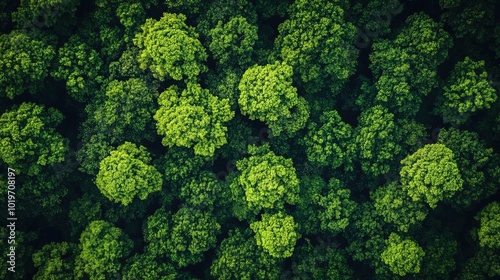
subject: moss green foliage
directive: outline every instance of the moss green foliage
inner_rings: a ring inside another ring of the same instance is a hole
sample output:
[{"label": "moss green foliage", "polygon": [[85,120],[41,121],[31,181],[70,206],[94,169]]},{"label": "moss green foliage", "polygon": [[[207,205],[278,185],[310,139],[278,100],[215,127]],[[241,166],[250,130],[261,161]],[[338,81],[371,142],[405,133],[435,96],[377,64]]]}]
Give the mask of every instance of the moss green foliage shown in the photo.
[{"label": "moss green foliage", "polygon": [[292,256],[295,244],[300,235],[301,234],[296,233],[297,224],[295,222],[293,217],[283,213],[284,212],[278,212],[277,214],[271,215],[266,213],[261,216],[261,220],[251,223],[250,227],[255,234],[255,238],[257,245],[262,247],[265,252],[276,258],[287,258]]},{"label": "moss green foliage", "polygon": [[126,142],[116,149],[110,152],[110,155],[103,159],[100,164],[100,169],[96,179],[96,186],[100,189],[101,193],[113,202],[118,202],[126,206],[131,203],[136,196],[143,200],[151,193],[161,190],[163,180],[160,173],[150,163],[151,159],[147,150],[141,146],[137,147],[134,143]]},{"label": "moss green foliage", "polygon": [[283,132],[291,134],[304,127],[309,115],[307,103],[305,99],[298,96],[297,90],[292,84],[293,68],[287,64],[277,62],[263,66],[255,66],[246,70],[239,84],[238,88],[241,93],[238,99],[238,103],[242,114],[246,115],[253,120],[257,119],[267,124],[273,136],[278,136]]},{"label": "moss green foliage", "polygon": [[134,39],[134,43],[140,50],[138,58],[141,69],[148,69],[152,72],[154,77],[162,81],[167,79],[180,80],[184,79],[193,80],[201,73],[206,71],[206,66],[202,63],[208,58],[205,49],[198,39],[198,35],[193,28],[185,24],[186,18],[183,14],[175,14],[165,13],[159,21],[149,18],[146,21],[141,27],[142,32],[138,33]]},{"label": "moss green foliage", "polygon": [[34,103],[23,103],[14,106],[0,116],[0,156],[1,160],[10,166],[16,166],[17,174],[24,174],[32,176],[40,173],[43,167],[47,167],[55,163],[62,162],[64,158],[67,147],[67,142],[55,129],[58,124],[60,124],[64,117],[59,111],[53,108],[47,108],[42,105],[38,105]]},{"label": "moss green foliage", "polygon": [[2,73],[0,76],[0,98],[7,97],[11,99],[25,92],[35,93],[43,84],[44,79],[49,75],[49,69],[51,62],[55,55],[54,48],[39,41],[31,38],[20,32],[13,30],[10,34],[0,34],[0,69]]},{"label": "moss green foliage", "polygon": [[162,144],[169,147],[174,146],[193,148],[196,155],[209,156],[213,156],[216,148],[220,147],[226,143],[226,133],[227,129],[223,124],[234,117],[234,113],[230,109],[229,103],[227,99],[221,99],[211,94],[207,89],[203,89],[199,84],[194,84],[188,83],[186,89],[181,90],[176,86],[172,86],[159,95],[158,102],[160,107],[153,117],[157,122],[157,131],[159,135],[164,135]]},{"label": "moss green foliage", "polygon": [[[0,204],[15,223],[16,230],[0,227],[0,279],[126,279],[130,280],[263,279],[481,280],[500,278],[500,98],[500,0],[444,0],[428,1],[384,0],[25,0],[0,0],[0,186]],[[6,261],[15,250],[16,266]]]}]

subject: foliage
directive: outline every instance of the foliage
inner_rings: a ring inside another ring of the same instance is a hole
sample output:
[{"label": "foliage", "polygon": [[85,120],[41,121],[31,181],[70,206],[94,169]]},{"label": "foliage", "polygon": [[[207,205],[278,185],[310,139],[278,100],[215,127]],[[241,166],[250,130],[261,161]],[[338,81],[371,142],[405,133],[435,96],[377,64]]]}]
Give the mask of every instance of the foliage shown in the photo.
[{"label": "foliage", "polygon": [[164,13],[160,20],[156,20],[148,18],[142,26],[142,32],[137,33],[133,41],[140,51],[138,59],[141,69],[149,69],[152,73],[154,77],[162,81],[167,79],[171,79],[179,81],[185,78],[192,81],[201,73],[206,71],[206,66],[202,64],[208,58],[204,48],[198,39],[198,36],[193,27],[186,25],[186,17],[182,14],[176,14]]},{"label": "foliage", "polygon": [[68,147],[67,140],[62,137],[54,128],[61,123],[64,117],[59,111],[53,108],[47,108],[42,105],[38,105],[34,103],[23,103],[14,106],[0,116],[0,157],[2,161],[16,169],[18,174],[25,174],[31,176],[39,174],[43,167],[51,165],[63,161]]},{"label": "foliage", "polygon": [[403,276],[410,273],[418,273],[420,270],[420,266],[422,259],[425,254],[421,247],[415,242],[411,240],[407,239],[402,239],[399,235],[392,233],[386,241],[387,246],[386,250],[382,253],[381,257],[384,263],[387,264],[392,272],[398,275]]},{"label": "foliage", "polygon": [[137,147],[134,143],[126,142],[116,149],[110,152],[110,155],[103,159],[100,164],[100,169],[96,179],[96,186],[100,189],[101,193],[113,202],[119,202],[125,206],[131,203],[136,196],[143,200],[151,193],[161,190],[163,181],[160,173],[156,170],[154,166],[150,165],[151,159],[147,150],[141,146]]},{"label": "foliage", "polygon": [[19,31],[13,31],[8,34],[0,34],[0,67],[2,75],[0,77],[0,98],[7,97],[11,99],[28,91],[33,94],[39,90],[43,84],[44,79],[49,75],[49,69],[51,62],[55,55],[54,47],[46,45],[42,42],[32,39]]},{"label": "foliage", "polygon": [[496,202],[492,202],[482,209],[480,213],[474,218],[480,222],[480,227],[478,231],[479,243],[481,247],[486,247],[494,249],[500,249],[500,203]]},{"label": "foliage", "polygon": [[78,252],[78,245],[66,242],[62,242],[60,243],[50,243],[41,247],[43,248],[32,255],[34,265],[38,270],[33,279],[72,279],[75,263],[74,265],[75,258]]},{"label": "foliage", "polygon": [[251,120],[257,119],[267,124],[273,136],[278,136],[283,132],[292,134],[304,127],[309,115],[306,101],[297,95],[297,90],[292,84],[292,80],[293,70],[291,66],[277,61],[273,64],[269,64],[264,66],[254,66],[246,70],[239,84],[238,88],[241,93],[238,99],[238,103],[242,114],[248,115]]},{"label": "foliage", "polygon": [[215,149],[219,148],[227,142],[226,137],[227,128],[223,124],[234,117],[234,113],[230,109],[228,99],[221,99],[209,93],[208,89],[204,89],[198,84],[187,83],[187,88],[181,91],[177,86],[172,86],[159,95],[158,102],[160,107],[153,117],[157,122],[157,131],[159,135],[164,135],[162,144],[169,147],[174,146],[193,148],[196,155],[209,156],[214,156]]},{"label": "foliage", "polygon": [[265,213],[261,215],[261,220],[251,223],[250,227],[255,234],[255,238],[257,245],[262,247],[265,252],[276,258],[287,258],[292,256],[296,242],[300,238],[300,234],[296,233],[297,224],[295,222],[293,217],[282,212],[273,215]]},{"label": "foliage", "polygon": [[400,172],[402,187],[415,202],[422,201],[427,203],[431,208],[435,208],[438,202],[450,197],[456,192],[462,189],[463,181],[459,170],[454,158],[453,152],[443,144],[428,144],[407,157],[401,161],[403,165]]}]

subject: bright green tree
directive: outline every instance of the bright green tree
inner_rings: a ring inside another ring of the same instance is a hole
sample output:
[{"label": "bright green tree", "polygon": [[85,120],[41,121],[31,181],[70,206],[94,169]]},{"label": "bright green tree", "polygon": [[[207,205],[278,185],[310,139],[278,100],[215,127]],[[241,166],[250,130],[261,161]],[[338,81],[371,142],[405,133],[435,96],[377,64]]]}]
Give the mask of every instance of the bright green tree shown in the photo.
[{"label": "bright green tree", "polygon": [[209,49],[220,65],[231,65],[245,67],[249,65],[252,61],[253,48],[258,39],[257,26],[251,24],[242,16],[232,17],[227,23],[219,21],[216,27],[210,30],[209,35],[210,42],[209,45]]},{"label": "bright green tree", "polygon": [[73,279],[74,274],[75,258],[78,253],[78,247],[76,244],[65,242],[59,243],[51,243],[44,245],[41,249],[34,253],[32,257],[34,266],[38,269],[36,274],[33,277],[34,280],[45,280],[68,279]]},{"label": "bright green tree", "polygon": [[259,246],[257,246],[255,239],[252,235],[252,231],[249,229],[243,230],[238,228],[229,232],[229,236],[222,241],[217,249],[215,257],[210,267],[210,273],[214,278],[223,280],[238,279],[246,280],[257,279],[265,280],[270,279],[278,279],[280,270],[279,267],[279,260],[270,256]]},{"label": "bright green tree", "polygon": [[248,115],[251,120],[257,119],[267,124],[273,136],[278,136],[283,132],[292,134],[304,127],[309,116],[308,108],[306,100],[298,96],[297,90],[292,84],[293,70],[291,66],[277,61],[273,64],[262,66],[257,65],[250,68],[245,71],[238,87],[241,92],[238,101],[242,114]]},{"label": "bright green tree", "polygon": [[203,261],[203,253],[216,246],[217,236],[220,232],[220,226],[213,214],[199,210],[187,207],[183,207],[172,216],[172,226],[167,244],[167,255],[180,267],[184,267],[188,265],[197,263]]},{"label": "bright green tree", "polygon": [[172,263],[164,262],[160,259],[156,258],[152,255],[147,253],[138,254],[128,259],[126,264],[123,269],[123,280],[149,279],[166,280],[172,280],[179,279],[179,275],[176,270]]},{"label": "bright green tree", "polygon": [[148,243],[147,247],[147,251],[152,255],[158,257],[165,256],[167,251],[168,237],[171,231],[172,227],[172,216],[170,212],[166,211],[164,207],[163,207],[155,211],[155,213],[147,218],[143,226],[144,241]]},{"label": "bright green tree", "polygon": [[381,255],[382,261],[389,266],[390,270],[395,274],[402,276],[409,274],[418,273],[420,272],[421,263],[425,253],[421,247],[416,242],[409,239],[405,239],[394,233],[391,234],[386,242],[387,247]]},{"label": "bright green tree", "polygon": [[51,62],[55,55],[54,48],[36,40],[32,39],[26,35],[17,31],[12,31],[11,33],[0,35],[0,71],[3,75],[0,75],[0,98],[7,97],[11,99],[25,92],[29,92],[33,94],[42,86],[44,80],[48,75]]},{"label": "bright green tree", "polygon": [[500,249],[500,202],[492,202],[482,209],[481,211],[475,218],[480,224],[478,232],[479,239],[479,243],[481,247],[486,247],[494,249]]},{"label": "bright green tree", "polygon": [[299,183],[292,160],[277,155],[269,149],[269,145],[258,146],[249,146],[249,152],[250,156],[236,162],[237,169],[241,172],[230,186],[237,204],[242,203],[243,209],[235,209],[236,215],[240,217],[240,211],[246,212],[247,209],[257,215],[262,209],[270,209],[279,210],[283,209],[285,204],[293,205],[298,201]]},{"label": "bright green tree", "polygon": [[401,181],[404,192],[405,190],[414,202],[422,201],[427,203],[431,208],[435,208],[438,202],[450,197],[456,192],[462,189],[463,181],[452,151],[443,144],[428,144],[418,150],[401,161],[402,167],[400,171]]},{"label": "bright green tree", "polygon": [[137,147],[134,143],[126,142],[115,150],[111,151],[109,155],[101,161],[99,172],[96,179],[96,186],[100,189],[101,193],[113,202],[119,202],[125,206],[131,203],[136,196],[144,201],[150,193],[161,190],[163,181],[160,173],[150,164],[151,158],[148,151],[142,146]]},{"label": "bright green tree", "polygon": [[213,156],[216,149],[227,143],[226,134],[227,129],[223,124],[234,117],[234,112],[230,110],[228,99],[220,99],[209,93],[208,89],[204,89],[198,84],[187,83],[187,88],[181,91],[177,86],[172,86],[159,95],[158,102],[160,107],[153,117],[157,122],[157,131],[159,135],[163,135],[162,144],[169,147],[175,146],[193,148],[196,155],[209,156]]},{"label": "bright green tree", "polygon": [[198,35],[193,28],[185,24],[186,18],[183,14],[178,14],[164,13],[160,20],[156,20],[148,18],[141,28],[142,32],[137,33],[133,41],[136,46],[140,49],[138,60],[142,69],[148,69],[152,72],[154,77],[162,81],[168,79],[172,79],[177,81],[185,79],[192,80],[196,78],[199,74],[206,71],[206,66],[202,64],[208,58],[204,48],[198,39]]},{"label": "bright green tree", "polygon": [[34,103],[23,103],[14,106],[0,116],[0,159],[11,167],[16,169],[17,174],[24,174],[32,176],[40,173],[43,167],[64,161],[65,155],[68,148],[67,140],[62,137],[54,128],[61,123],[64,117],[60,112],[52,108],[47,108],[42,105],[38,105]]},{"label": "bright green tree", "polygon": [[485,69],[485,61],[475,61],[467,57],[463,61],[459,61],[451,72],[446,84],[443,88],[444,92],[442,99],[437,110],[443,117],[444,122],[456,125],[460,125],[464,123],[470,118],[472,114],[479,110],[490,108],[492,103],[496,101],[497,97],[495,89],[490,84],[488,78],[488,74]]},{"label": "bright green tree", "polygon": [[349,6],[348,1],[342,0],[325,2],[320,0],[310,1],[301,0],[293,2],[289,10],[290,18],[279,25],[279,35],[276,39],[275,43],[279,51],[280,56],[286,64],[292,66],[302,86],[310,93],[316,93],[329,86],[334,94],[339,92],[350,76],[354,73],[357,61],[358,51],[353,45],[356,32],[354,25],[345,21],[344,12]]},{"label": "bright green tree", "polygon": [[114,226],[110,223],[102,220],[97,220],[90,223],[82,233],[80,237],[80,242],[79,246],[80,252],[75,262],[76,266],[75,271],[77,280],[87,276],[90,280],[97,279],[107,279],[120,271],[122,266],[121,261],[129,255],[133,247],[133,243],[125,233],[121,229]]},{"label": "bright green tree", "polygon": [[255,238],[257,245],[262,247],[265,252],[276,258],[287,258],[292,256],[295,245],[300,236],[296,231],[298,226],[295,222],[293,216],[291,216],[282,212],[273,215],[265,213],[261,215],[261,220],[251,223],[250,227],[255,234]]}]

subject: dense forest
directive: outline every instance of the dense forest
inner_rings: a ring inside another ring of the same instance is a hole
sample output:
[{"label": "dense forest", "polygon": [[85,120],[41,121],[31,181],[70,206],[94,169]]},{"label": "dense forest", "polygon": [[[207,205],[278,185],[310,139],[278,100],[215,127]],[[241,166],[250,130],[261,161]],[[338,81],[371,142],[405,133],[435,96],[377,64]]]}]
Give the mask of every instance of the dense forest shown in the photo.
[{"label": "dense forest", "polygon": [[0,229],[1,245],[0,279],[271,279],[491,279],[500,277],[500,31],[500,2],[496,0],[209,0],[88,0],[0,0],[0,201],[5,225]]}]

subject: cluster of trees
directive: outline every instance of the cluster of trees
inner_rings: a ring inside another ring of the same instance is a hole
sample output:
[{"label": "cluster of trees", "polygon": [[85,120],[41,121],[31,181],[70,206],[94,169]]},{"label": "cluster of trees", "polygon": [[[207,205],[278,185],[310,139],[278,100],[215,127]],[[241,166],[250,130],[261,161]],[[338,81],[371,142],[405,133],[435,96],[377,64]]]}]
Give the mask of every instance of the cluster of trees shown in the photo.
[{"label": "cluster of trees", "polygon": [[[7,166],[17,171],[16,273],[9,272],[5,261],[0,262],[0,279],[457,279],[484,279],[500,277],[500,85],[500,8],[496,0],[381,1],[313,0],[182,0],[0,1],[0,150],[1,182],[7,182]],[[0,250],[5,258],[9,248],[6,227],[1,230]],[[7,186],[0,188],[0,203],[7,206]]]}]

